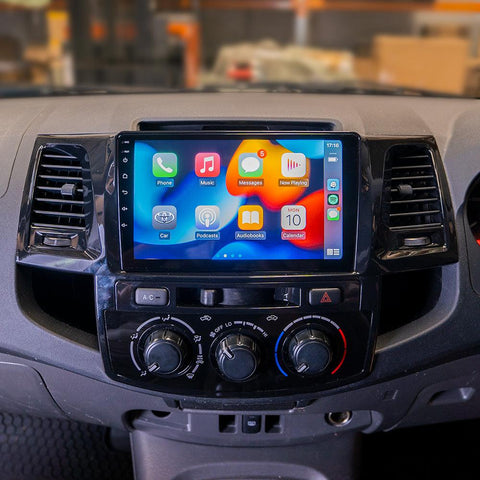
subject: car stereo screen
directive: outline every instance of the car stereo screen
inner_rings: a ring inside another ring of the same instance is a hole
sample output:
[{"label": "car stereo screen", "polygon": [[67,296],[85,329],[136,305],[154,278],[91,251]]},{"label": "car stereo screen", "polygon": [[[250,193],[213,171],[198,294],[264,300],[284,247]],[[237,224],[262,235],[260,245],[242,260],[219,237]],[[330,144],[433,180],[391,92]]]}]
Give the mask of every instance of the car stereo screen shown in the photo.
[{"label": "car stereo screen", "polygon": [[166,139],[136,138],[133,145],[133,260],[208,260],[217,262],[255,260],[341,260],[343,256],[343,154],[342,141],[309,136],[279,137],[265,138],[178,138]]}]

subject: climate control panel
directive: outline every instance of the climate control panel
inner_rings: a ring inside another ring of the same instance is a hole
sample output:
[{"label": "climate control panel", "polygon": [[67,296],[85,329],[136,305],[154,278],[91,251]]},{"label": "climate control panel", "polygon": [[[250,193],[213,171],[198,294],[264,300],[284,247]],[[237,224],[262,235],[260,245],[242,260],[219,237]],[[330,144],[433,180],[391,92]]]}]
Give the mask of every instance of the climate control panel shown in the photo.
[{"label": "climate control panel", "polygon": [[[188,306],[182,303],[179,291],[187,287],[169,284],[158,286],[164,296],[168,292],[168,301],[163,305],[155,305],[155,286],[124,283],[117,284],[117,308],[104,311],[105,334],[108,347],[106,358],[107,373],[113,378],[133,385],[172,394],[217,398],[246,397],[261,397],[318,391],[352,381],[368,371],[372,360],[374,342],[376,311],[361,307],[361,282],[357,281],[334,286],[333,292],[341,291],[341,302],[328,301],[329,289],[323,286],[298,287],[296,295],[292,295],[293,287],[280,287],[284,295],[289,296],[290,302],[270,306],[242,305],[241,294],[234,296],[236,300],[228,305],[216,304],[208,307],[203,304]],[[325,290],[324,302],[313,305],[309,298],[319,290]],[[203,290],[216,291],[210,288],[200,290],[199,299],[206,297]],[[149,294],[150,298],[139,298],[138,291]],[[254,290],[259,298],[263,298],[260,287]]]}]

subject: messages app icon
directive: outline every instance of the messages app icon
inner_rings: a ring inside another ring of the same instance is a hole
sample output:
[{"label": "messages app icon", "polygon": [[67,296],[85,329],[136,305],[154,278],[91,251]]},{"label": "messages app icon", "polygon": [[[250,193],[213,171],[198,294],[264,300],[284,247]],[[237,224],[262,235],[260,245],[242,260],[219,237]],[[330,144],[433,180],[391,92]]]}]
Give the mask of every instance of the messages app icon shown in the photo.
[{"label": "messages app icon", "polygon": [[256,153],[243,153],[239,155],[238,164],[238,169],[240,177],[258,177],[262,176],[263,172],[263,159],[259,157]]}]

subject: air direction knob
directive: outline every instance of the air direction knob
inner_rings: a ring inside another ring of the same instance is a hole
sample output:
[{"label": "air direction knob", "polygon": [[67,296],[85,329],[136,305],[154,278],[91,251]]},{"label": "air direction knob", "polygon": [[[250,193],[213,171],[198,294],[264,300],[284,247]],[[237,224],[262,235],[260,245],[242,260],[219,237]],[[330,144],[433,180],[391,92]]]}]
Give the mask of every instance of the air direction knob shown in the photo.
[{"label": "air direction knob", "polygon": [[182,335],[168,329],[161,329],[155,331],[147,338],[144,349],[144,359],[148,370],[152,373],[163,375],[169,375],[177,373],[183,370],[188,362],[189,352],[189,347],[187,342]]}]

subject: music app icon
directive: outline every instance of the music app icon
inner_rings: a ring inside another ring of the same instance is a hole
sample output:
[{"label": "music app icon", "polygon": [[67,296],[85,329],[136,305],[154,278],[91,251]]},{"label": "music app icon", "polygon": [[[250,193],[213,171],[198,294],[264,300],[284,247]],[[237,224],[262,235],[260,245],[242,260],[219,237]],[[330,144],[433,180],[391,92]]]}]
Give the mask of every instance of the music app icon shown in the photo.
[{"label": "music app icon", "polygon": [[220,155],[217,153],[208,153],[202,152],[196,154],[195,159],[195,172],[198,177],[215,177],[219,176],[220,172]]}]

